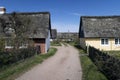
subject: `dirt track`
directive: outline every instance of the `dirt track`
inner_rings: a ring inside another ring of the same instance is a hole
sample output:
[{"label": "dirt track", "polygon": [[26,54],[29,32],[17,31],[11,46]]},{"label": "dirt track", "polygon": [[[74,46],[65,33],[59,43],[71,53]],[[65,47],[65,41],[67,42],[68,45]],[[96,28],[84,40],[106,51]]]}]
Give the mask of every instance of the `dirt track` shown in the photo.
[{"label": "dirt track", "polygon": [[62,47],[57,47],[58,49],[57,53],[52,57],[44,61],[43,63],[36,66],[29,71],[24,74],[15,80],[83,80],[81,79],[82,75],[82,72],[80,64],[79,56],[78,52],[74,47],[70,46],[60,46]]}]

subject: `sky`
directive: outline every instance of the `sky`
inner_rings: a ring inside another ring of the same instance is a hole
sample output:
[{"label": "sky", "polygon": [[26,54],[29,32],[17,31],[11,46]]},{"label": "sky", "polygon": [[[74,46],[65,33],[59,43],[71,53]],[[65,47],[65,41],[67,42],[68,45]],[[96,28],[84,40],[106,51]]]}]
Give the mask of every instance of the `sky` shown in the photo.
[{"label": "sky", "polygon": [[13,11],[20,12],[50,12],[51,16],[51,25],[53,29],[57,29],[58,32],[77,32],[79,31],[80,17],[83,16],[107,16],[116,15],[120,15],[120,0],[0,0],[0,6],[4,6],[6,8],[7,12],[8,13],[15,12]]}]

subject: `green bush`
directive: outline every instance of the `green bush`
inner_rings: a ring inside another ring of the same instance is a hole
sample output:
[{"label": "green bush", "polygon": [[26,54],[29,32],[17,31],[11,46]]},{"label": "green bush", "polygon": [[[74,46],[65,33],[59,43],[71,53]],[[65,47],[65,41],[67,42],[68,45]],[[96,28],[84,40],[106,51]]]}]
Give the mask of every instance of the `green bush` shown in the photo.
[{"label": "green bush", "polygon": [[89,47],[89,56],[93,62],[97,65],[98,69],[106,75],[109,80],[119,80],[120,78],[120,60],[119,59],[109,55],[106,53],[99,51],[99,50],[92,47]]},{"label": "green bush", "polygon": [[49,53],[39,55],[35,55],[35,56],[28,58],[24,60],[22,60],[12,64],[13,65],[9,65],[5,67],[0,69],[0,80],[14,80],[20,75],[24,73],[32,68],[36,65],[40,64],[41,63],[46,59],[51,56],[55,54],[57,50],[56,48],[50,48],[48,52]]},{"label": "green bush", "polygon": [[4,51],[5,47],[5,40],[2,38],[0,38],[0,51]]},{"label": "green bush", "polygon": [[84,80],[108,80],[100,71],[99,72],[97,66],[92,62],[88,56],[80,56],[82,66],[83,76],[82,75],[83,79]]},{"label": "green bush", "polygon": [[26,48],[17,50],[7,51],[1,51],[0,54],[0,67],[1,67],[14,63],[18,61],[23,60],[27,58],[35,55],[36,53],[35,54],[35,49],[33,48]]}]

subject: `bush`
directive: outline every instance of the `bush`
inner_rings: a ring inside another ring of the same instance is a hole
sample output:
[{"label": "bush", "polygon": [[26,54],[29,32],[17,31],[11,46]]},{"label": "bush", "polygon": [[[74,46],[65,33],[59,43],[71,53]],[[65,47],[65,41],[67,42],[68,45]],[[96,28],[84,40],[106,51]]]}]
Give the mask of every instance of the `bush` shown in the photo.
[{"label": "bush", "polygon": [[2,38],[0,38],[0,51],[4,51],[5,47],[5,40]]},{"label": "bush", "polygon": [[14,63],[18,61],[23,60],[27,58],[35,55],[36,53],[35,49],[33,48],[26,48],[24,49],[15,50],[9,51],[1,51],[0,54],[0,67],[1,67]]},{"label": "bush", "polygon": [[120,78],[120,60],[114,57],[109,55],[106,53],[104,53],[92,47],[89,47],[89,56],[94,63],[96,64],[100,71],[101,71],[107,76],[109,80],[119,80]]}]

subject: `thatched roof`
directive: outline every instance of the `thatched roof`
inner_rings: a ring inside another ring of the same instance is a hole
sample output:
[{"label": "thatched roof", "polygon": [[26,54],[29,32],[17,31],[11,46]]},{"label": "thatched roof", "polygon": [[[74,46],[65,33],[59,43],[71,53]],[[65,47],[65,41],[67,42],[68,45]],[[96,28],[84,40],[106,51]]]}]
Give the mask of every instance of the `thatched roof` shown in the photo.
[{"label": "thatched roof", "polygon": [[[17,13],[15,14],[22,16],[20,17],[29,18],[30,19],[29,28],[30,31],[31,29],[30,33],[31,32],[29,35],[30,38],[47,38],[48,36],[49,29],[51,32],[51,26],[50,17],[50,13],[48,12],[36,12],[30,13],[26,12],[28,13]],[[12,15],[11,13],[7,14],[4,14],[0,15],[0,19],[1,18],[6,20],[6,22],[10,20],[9,19],[8,17]],[[0,28],[0,33],[3,33],[1,32],[2,30],[0,26]]]},{"label": "thatched roof", "polygon": [[82,16],[81,19],[80,23],[80,27],[79,31],[80,37],[120,37],[120,16]]}]

